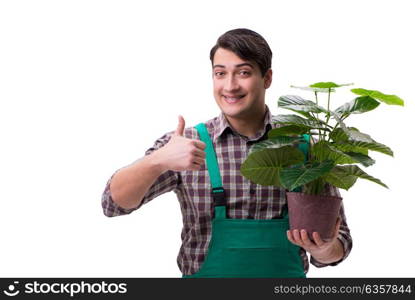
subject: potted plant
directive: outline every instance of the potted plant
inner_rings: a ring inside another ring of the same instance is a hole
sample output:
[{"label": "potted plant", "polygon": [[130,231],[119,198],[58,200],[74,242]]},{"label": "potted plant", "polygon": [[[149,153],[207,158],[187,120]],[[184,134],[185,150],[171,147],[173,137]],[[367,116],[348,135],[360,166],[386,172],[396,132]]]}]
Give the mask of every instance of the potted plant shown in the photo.
[{"label": "potted plant", "polygon": [[[305,229],[310,233],[316,230],[324,240],[330,238],[337,218],[342,198],[324,195],[325,185],[330,184],[341,189],[348,190],[353,186],[358,178],[369,180],[387,188],[386,184],[362,170],[360,166],[369,167],[376,162],[369,155],[369,151],[374,151],[393,156],[393,152],[389,147],[374,140],[368,134],[361,132],[356,128],[346,126],[345,121],[351,114],[362,114],[373,110],[379,106],[381,102],[390,105],[404,105],[404,101],[396,95],[388,95],[375,90],[356,88],[350,91],[358,96],[333,110],[330,106],[330,97],[336,88],[352,84],[337,84],[333,82],[320,82],[304,87],[293,87],[313,92],[315,100],[305,100],[299,96],[291,95],[281,96],[278,101],[279,107],[293,111],[298,114],[287,114],[277,115],[275,121],[279,125],[268,132],[267,139],[252,146],[240,170],[243,176],[260,185],[272,185],[286,189],[290,225],[290,229]],[[319,92],[329,95],[325,107],[321,106],[318,97]]]}]

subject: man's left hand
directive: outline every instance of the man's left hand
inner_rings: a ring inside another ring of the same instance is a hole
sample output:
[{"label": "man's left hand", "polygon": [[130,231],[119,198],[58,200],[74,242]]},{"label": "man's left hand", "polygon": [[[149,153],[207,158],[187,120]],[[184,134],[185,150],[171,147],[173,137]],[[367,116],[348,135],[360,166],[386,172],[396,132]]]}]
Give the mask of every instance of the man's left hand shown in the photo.
[{"label": "man's left hand", "polygon": [[311,256],[318,261],[322,263],[331,263],[339,260],[343,257],[344,253],[343,245],[337,237],[338,235],[341,222],[341,218],[338,218],[334,229],[334,233],[332,238],[323,242],[318,232],[313,232],[312,235],[314,241],[310,240],[306,230],[302,229],[300,230],[296,229],[287,231],[287,237],[290,242],[301,247],[305,250],[310,253]]}]

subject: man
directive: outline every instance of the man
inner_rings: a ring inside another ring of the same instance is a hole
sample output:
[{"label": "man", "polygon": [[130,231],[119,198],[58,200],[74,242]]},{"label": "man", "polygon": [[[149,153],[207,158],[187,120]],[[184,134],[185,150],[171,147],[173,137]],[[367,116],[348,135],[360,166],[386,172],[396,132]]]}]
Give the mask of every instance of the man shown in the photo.
[{"label": "man", "polygon": [[[265,92],[272,82],[271,60],[272,53],[266,41],[257,33],[247,29],[236,29],[227,32],[220,37],[210,53],[215,100],[222,113],[218,116],[194,127],[185,128],[185,121],[180,115],[177,130],[166,134],[156,141],[153,147],[147,150],[143,158],[115,172],[108,182],[102,198],[102,204],[106,217],[128,214],[160,195],[173,190],[177,195],[183,215],[182,243],[177,262],[184,277],[305,277],[309,267],[307,252],[311,255],[311,263],[318,267],[338,264],[348,256],[353,245],[342,205],[332,240],[324,242],[313,232],[314,242],[304,230],[287,231],[286,202],[285,191],[276,187],[257,185],[243,177],[240,172],[240,167],[252,145],[266,138],[267,131],[278,126],[272,123],[272,116],[265,102]],[[327,185],[325,193],[339,196],[338,189]],[[258,236],[257,245],[251,245]],[[242,247],[238,238],[244,239]]]}]

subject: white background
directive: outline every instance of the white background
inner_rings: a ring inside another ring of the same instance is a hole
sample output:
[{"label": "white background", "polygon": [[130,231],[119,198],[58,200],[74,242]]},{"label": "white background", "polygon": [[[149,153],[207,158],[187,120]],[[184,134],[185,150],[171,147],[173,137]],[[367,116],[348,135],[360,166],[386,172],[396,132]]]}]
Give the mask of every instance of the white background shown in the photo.
[{"label": "white background", "polygon": [[[406,101],[405,107],[381,105],[373,112],[351,117],[348,125],[357,127],[394,150],[395,157],[374,153],[377,164],[366,171],[388,184],[389,190],[368,181],[360,181],[348,192],[342,193],[354,244],[350,257],[339,266],[320,269],[311,267],[308,277],[394,277],[415,275],[414,243],[415,211],[413,188],[414,155],[412,150],[414,109],[414,57],[413,30],[415,26],[410,1],[397,0],[391,1],[260,1],[84,1],[0,1],[0,99],[1,153],[0,158],[1,218],[0,276],[181,277],[176,258],[180,245],[181,216],[178,202],[174,193],[165,194],[127,216],[108,218],[102,214],[101,197],[106,182],[115,170],[136,160],[163,134],[176,128],[178,114],[183,115],[189,127],[220,114],[212,95],[211,68],[208,55],[218,36],[228,30],[240,27],[253,29],[265,37],[273,50],[273,83],[267,94],[266,101],[273,114],[288,112],[278,111],[276,100],[282,94],[297,94],[310,98],[311,94],[290,88],[290,84],[305,85],[320,81],[355,82],[355,86],[398,95]],[[333,108],[354,98],[346,86],[332,97]]]}]

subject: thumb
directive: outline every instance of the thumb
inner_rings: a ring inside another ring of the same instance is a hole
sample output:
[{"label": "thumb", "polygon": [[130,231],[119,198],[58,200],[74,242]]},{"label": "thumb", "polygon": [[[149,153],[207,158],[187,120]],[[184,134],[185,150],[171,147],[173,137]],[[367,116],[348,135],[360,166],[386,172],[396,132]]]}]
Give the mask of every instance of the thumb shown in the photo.
[{"label": "thumb", "polygon": [[339,216],[336,221],[336,224],[334,230],[334,232],[335,238],[338,234],[340,229],[341,221],[341,217]]},{"label": "thumb", "polygon": [[183,136],[184,132],[185,125],[185,121],[183,117],[180,114],[179,116],[179,122],[177,128],[175,132],[175,135],[178,135]]}]

